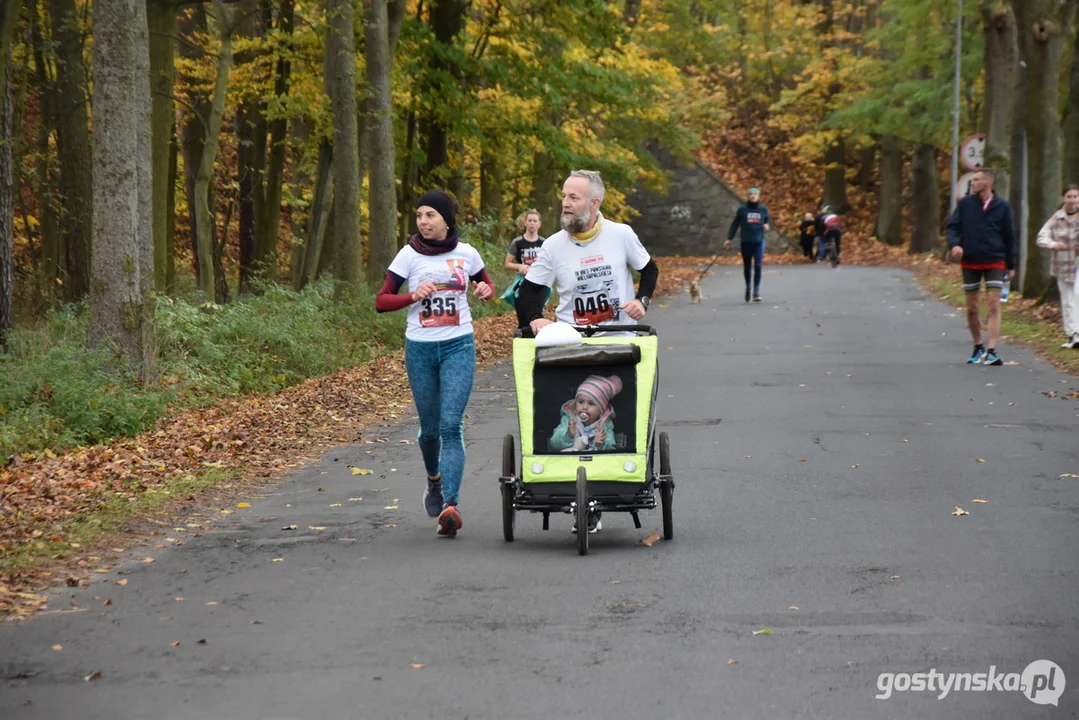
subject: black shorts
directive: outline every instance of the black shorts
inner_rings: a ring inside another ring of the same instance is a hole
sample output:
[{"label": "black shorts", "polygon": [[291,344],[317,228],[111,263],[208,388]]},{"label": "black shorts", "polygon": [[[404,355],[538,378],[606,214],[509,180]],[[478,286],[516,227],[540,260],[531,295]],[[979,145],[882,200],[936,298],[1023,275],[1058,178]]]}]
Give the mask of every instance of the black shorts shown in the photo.
[{"label": "black shorts", "polygon": [[999,268],[991,269],[976,269],[962,268],[963,288],[966,292],[978,292],[981,288],[983,278],[987,290],[994,290],[998,292],[1002,290],[1005,270]]}]

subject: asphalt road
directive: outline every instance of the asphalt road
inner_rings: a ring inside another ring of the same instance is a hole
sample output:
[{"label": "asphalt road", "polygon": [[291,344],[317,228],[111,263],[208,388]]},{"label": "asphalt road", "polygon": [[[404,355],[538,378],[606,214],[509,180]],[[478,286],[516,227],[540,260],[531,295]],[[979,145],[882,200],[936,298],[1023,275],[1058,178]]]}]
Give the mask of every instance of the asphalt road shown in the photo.
[{"label": "asphalt road", "polygon": [[[439,539],[421,507],[422,470],[411,424],[368,433],[387,442],[341,447],[228,516],[216,508],[184,519],[152,542],[183,538],[184,546],[138,549],[88,589],[57,588],[52,613],[0,628],[0,716],[5,720],[76,718],[118,720],[509,718],[1065,718],[1079,715],[1079,477],[1075,435],[1079,402],[1041,395],[1076,385],[1030,353],[1003,345],[1004,367],[965,366],[970,344],[961,314],[924,294],[903,270],[807,266],[767,270],[761,304],[743,304],[740,272],[724,268],[705,281],[703,304],[671,298],[648,315],[661,332],[660,423],[672,435],[676,539],[646,547],[637,542],[661,523],[657,511],[636,531],[628,516],[607,515],[587,557],[577,556],[567,515],[543,533],[538,516],[519,516],[517,542],[502,541],[497,481],[503,434],[517,431],[508,363],[480,375],[469,411],[467,476],[462,498],[463,530],[456,540]],[[892,697],[877,700],[880,673],[985,673],[1019,673],[1041,658],[1055,662],[1067,680],[1058,706],[1035,704],[1019,691],[914,692],[897,676]],[[375,470],[373,475],[352,475],[349,466]]]}]

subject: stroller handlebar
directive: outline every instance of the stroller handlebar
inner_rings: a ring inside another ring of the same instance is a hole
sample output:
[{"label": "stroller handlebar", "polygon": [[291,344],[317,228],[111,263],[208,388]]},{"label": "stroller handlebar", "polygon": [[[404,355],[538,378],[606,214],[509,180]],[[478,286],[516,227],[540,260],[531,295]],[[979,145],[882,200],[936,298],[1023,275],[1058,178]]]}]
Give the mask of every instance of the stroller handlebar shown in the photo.
[{"label": "stroller handlebar", "polygon": [[[618,332],[631,332],[638,333],[642,335],[654,335],[658,334],[653,326],[638,324],[627,324],[625,325],[605,325],[573,326],[579,333],[586,337],[591,337],[599,333]],[[530,327],[521,327],[514,330],[514,338],[534,339],[535,336]]]}]

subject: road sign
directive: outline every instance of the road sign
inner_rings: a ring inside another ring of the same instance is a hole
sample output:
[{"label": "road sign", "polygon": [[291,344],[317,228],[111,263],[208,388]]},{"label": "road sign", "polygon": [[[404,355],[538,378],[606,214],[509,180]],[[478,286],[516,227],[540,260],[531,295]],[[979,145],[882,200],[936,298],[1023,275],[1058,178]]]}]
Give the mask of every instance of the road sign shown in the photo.
[{"label": "road sign", "polygon": [[955,198],[957,202],[967,195],[971,192],[971,183],[975,172],[969,172],[960,177],[955,188]]},{"label": "road sign", "polygon": [[978,170],[983,166],[985,150],[985,134],[975,134],[967,138],[962,144],[960,148],[960,159],[965,168],[972,171]]}]

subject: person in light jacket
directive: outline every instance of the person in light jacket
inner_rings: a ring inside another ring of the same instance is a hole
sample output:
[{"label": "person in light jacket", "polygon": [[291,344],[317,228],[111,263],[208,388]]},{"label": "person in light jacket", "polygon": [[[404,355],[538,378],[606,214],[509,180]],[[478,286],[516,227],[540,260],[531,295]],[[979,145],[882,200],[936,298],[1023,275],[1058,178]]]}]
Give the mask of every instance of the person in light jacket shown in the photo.
[{"label": "person in light jacket", "polygon": [[1079,297],[1076,286],[1076,266],[1079,249],[1079,185],[1071,184],[1065,187],[1062,207],[1044,224],[1037,237],[1037,246],[1053,250],[1050,272],[1056,279],[1058,284],[1063,328],[1068,340],[1060,347],[1079,349]]}]

